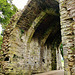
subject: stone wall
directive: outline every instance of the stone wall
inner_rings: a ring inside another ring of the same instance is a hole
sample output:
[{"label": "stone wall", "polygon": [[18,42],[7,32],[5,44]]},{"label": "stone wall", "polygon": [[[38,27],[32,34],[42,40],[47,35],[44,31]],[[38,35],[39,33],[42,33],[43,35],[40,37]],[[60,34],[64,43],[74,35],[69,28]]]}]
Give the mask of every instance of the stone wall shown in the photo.
[{"label": "stone wall", "polygon": [[[38,38],[32,38],[31,42],[30,43],[26,42],[27,40],[26,32],[23,33],[22,34],[20,29],[16,27],[17,28],[14,28],[10,34],[9,39],[8,38],[9,42],[6,43],[8,44],[5,44],[7,48],[2,55],[3,61],[2,59],[1,65],[2,63],[1,67],[2,65],[1,69],[2,69],[1,73],[4,74],[10,74],[8,75],[15,74],[24,74],[28,73],[26,74],[36,73],[49,71],[53,69],[54,69],[55,66],[53,65],[56,64],[54,56],[55,57],[57,56],[53,54],[56,54],[54,50],[51,50],[51,49],[50,45],[48,48],[47,45],[43,45],[43,49],[42,51],[43,51],[41,55],[41,51],[42,46],[40,45],[39,40]],[[5,38],[4,42],[6,40]],[[3,46],[4,48],[4,43]],[[41,58],[42,56],[42,60]],[[51,62],[52,61],[54,62]]]},{"label": "stone wall", "polygon": [[65,70],[65,75],[74,75],[75,73],[75,67],[74,69],[75,63],[75,0],[60,0],[60,11],[61,17],[60,15],[61,21],[61,28],[62,38],[64,53],[64,57],[65,63],[64,61],[65,66],[64,64]]},{"label": "stone wall", "polygon": [[58,6],[58,2],[57,2],[54,0],[39,0],[41,1],[35,0],[31,0],[23,10],[17,13],[13,16],[12,16],[11,20],[6,29],[4,33],[3,44],[2,43],[2,48],[0,56],[1,61],[0,62],[0,73],[3,75],[17,75],[15,74],[21,75],[28,74],[26,75],[31,75],[31,73],[35,73],[44,72],[52,70],[56,70],[57,64],[58,63],[56,59],[56,47],[59,47],[56,45],[59,45],[61,41],[60,36],[61,36],[60,29],[59,19]]},{"label": "stone wall", "polygon": [[56,48],[56,56],[57,66],[57,70],[61,70],[63,67],[61,61],[62,60],[61,57],[62,55],[61,54],[60,45],[59,48]]}]

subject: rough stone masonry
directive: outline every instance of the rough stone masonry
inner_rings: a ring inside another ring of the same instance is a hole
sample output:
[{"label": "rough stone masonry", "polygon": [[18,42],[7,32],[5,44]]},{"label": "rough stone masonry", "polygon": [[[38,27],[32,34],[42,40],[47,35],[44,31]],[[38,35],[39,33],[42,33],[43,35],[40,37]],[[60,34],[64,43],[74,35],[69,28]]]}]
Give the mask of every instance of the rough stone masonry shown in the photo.
[{"label": "rough stone masonry", "polygon": [[64,59],[65,61],[64,62],[65,66],[64,64],[65,70],[65,75],[75,75],[75,0],[60,0],[59,4],[60,2],[60,11],[61,17],[60,15],[61,21],[61,27],[62,39],[64,51]]},{"label": "rough stone masonry", "polygon": [[[3,75],[31,75],[37,73],[45,72],[53,70],[62,69],[62,66],[58,64],[61,64],[61,59],[60,57],[61,53],[59,49],[60,49],[60,45],[62,41],[63,45],[64,55],[65,64],[64,68],[65,72],[64,75],[75,75],[75,0],[29,0],[27,4],[22,11],[17,12],[15,15],[13,15],[5,31],[4,32],[3,42],[2,46],[2,50],[0,50],[0,74]],[[59,8],[60,6],[60,10]]]}]

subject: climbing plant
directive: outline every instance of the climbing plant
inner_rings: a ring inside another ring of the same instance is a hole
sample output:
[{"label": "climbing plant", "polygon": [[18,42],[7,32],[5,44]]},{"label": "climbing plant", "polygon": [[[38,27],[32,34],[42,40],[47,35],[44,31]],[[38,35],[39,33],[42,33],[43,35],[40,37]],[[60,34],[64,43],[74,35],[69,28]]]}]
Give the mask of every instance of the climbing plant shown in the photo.
[{"label": "climbing plant", "polygon": [[2,43],[3,38],[0,34],[0,48],[1,50],[1,45],[3,42]]}]

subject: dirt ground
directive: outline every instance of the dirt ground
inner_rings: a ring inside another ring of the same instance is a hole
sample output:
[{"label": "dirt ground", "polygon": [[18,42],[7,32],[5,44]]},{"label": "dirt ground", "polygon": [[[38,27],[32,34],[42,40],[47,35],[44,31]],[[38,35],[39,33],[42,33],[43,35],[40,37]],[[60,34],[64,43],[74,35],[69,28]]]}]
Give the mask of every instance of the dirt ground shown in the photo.
[{"label": "dirt ground", "polygon": [[47,73],[35,74],[36,75],[64,75],[64,70],[54,70],[56,71],[45,72]]}]

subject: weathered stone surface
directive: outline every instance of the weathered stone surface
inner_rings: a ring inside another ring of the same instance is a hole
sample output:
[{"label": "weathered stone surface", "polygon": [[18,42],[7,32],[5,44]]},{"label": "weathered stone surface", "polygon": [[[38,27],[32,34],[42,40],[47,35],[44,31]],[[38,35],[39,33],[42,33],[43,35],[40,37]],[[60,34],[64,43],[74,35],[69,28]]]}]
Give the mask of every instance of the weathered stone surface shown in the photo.
[{"label": "weathered stone surface", "polygon": [[[61,35],[62,37],[62,41],[63,45],[65,66],[64,71],[65,69],[65,75],[74,75],[75,71],[75,8],[75,0],[55,0],[29,0],[28,4],[27,5],[23,10],[18,12],[14,15],[12,17],[9,24],[8,25],[4,33],[3,43],[2,45],[2,49],[0,55],[0,74],[2,75],[6,74],[5,75],[9,74],[10,75],[30,75],[35,73],[44,72],[52,70],[56,70],[56,68],[60,69],[61,67],[61,63],[58,59],[60,59],[60,50],[56,51],[59,46],[61,42]],[[60,19],[59,18],[59,6],[60,8]],[[61,28],[60,27],[60,21],[61,23]],[[61,34],[60,31],[60,29],[61,30]],[[59,1],[59,5],[58,3]],[[61,22],[60,20],[61,19]],[[57,57],[57,60],[56,59]]]},{"label": "weathered stone surface", "polygon": [[57,66],[57,70],[61,70],[63,67],[62,68],[61,57],[60,46],[58,47],[60,48],[56,48],[56,54]]},{"label": "weathered stone surface", "polygon": [[75,37],[74,30],[75,26],[74,28],[75,22],[74,23],[75,19],[74,21],[75,13],[75,8],[74,10],[75,6],[75,0],[60,0],[59,4],[60,2],[60,9],[61,13],[60,11],[61,17],[60,16],[61,20],[61,25],[62,31],[61,29],[62,36],[62,40],[64,47],[63,45],[64,51],[64,57],[65,63],[64,61],[65,65],[65,75],[74,75],[74,71],[70,71],[72,70],[74,65],[75,65],[75,48],[74,50],[75,44],[74,46],[75,42],[74,41]]}]

